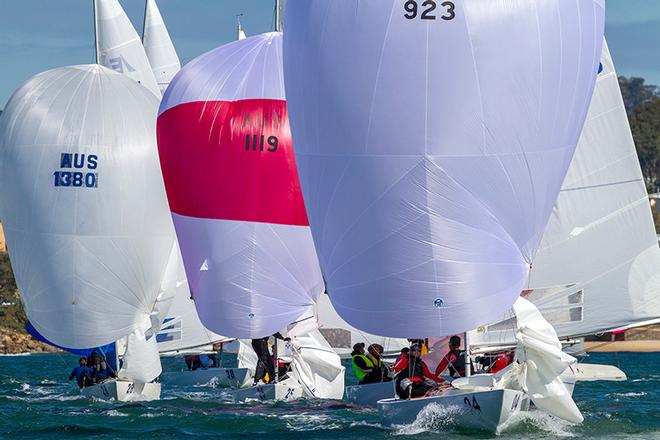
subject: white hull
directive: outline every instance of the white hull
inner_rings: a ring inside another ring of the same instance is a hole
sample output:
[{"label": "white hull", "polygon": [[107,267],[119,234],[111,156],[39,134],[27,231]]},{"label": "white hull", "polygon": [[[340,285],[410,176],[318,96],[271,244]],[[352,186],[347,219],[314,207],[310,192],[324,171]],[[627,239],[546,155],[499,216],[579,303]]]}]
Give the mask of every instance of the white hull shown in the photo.
[{"label": "white hull", "polygon": [[162,378],[162,382],[167,385],[180,386],[199,386],[206,385],[218,387],[224,387],[241,388],[250,380],[248,368],[211,368],[204,369],[177,371],[168,371],[163,373]]},{"label": "white hull", "polygon": [[301,386],[295,382],[293,383],[284,383],[260,385],[240,389],[231,391],[232,400],[237,403],[251,400],[268,401],[289,401],[298,399],[303,396],[303,391]]},{"label": "white hull", "polygon": [[437,407],[441,413],[445,413],[451,418],[452,422],[462,427],[482,429],[491,432],[498,433],[513,415],[529,408],[529,400],[523,392],[511,390],[500,390],[492,390],[471,392],[459,390],[447,390],[441,396],[433,397],[426,397],[408,400],[394,399],[385,399],[378,402],[379,413],[383,422],[388,425],[410,424],[415,421],[420,413],[427,408],[431,411]]},{"label": "white hull", "polygon": [[391,398],[395,397],[394,381],[377,383],[370,384],[349,386],[345,387],[344,400],[357,405],[376,407],[379,400]]},{"label": "white hull", "polygon": [[147,383],[118,380],[111,380],[104,383],[94,385],[81,389],[81,394],[87,397],[91,397],[104,400],[129,401],[147,401],[160,399],[161,387],[161,383]]}]

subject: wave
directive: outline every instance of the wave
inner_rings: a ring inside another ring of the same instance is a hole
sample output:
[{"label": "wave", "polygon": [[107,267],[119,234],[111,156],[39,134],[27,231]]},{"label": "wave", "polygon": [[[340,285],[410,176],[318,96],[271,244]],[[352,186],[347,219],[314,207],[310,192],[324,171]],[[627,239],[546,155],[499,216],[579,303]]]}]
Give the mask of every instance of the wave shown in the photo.
[{"label": "wave", "polygon": [[427,432],[444,431],[455,426],[455,417],[464,412],[464,408],[459,406],[442,406],[436,403],[431,403],[422,409],[413,423],[405,425],[394,425],[394,435],[416,435]]},{"label": "wave", "polygon": [[0,357],[17,357],[30,356],[34,353],[28,352],[24,352],[22,353],[18,353],[4,354],[0,354]]}]

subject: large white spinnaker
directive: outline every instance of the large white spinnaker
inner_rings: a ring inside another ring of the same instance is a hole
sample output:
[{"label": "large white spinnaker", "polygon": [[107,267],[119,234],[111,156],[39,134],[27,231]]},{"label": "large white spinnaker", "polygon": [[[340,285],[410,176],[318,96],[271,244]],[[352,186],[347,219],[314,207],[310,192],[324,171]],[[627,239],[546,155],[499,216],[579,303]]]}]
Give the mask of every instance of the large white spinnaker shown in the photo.
[{"label": "large white spinnaker", "polygon": [[0,154],[3,224],[14,271],[26,313],[34,327],[45,337],[57,345],[74,348],[96,347],[116,341],[149,324],[173,242],[172,230],[155,141],[155,120],[159,99],[129,78],[98,65],[62,67],[36,75],[21,86],[10,99],[0,121]]},{"label": "large white spinnaker", "polygon": [[157,96],[162,96],[155,77],[141,41],[130,20],[117,0],[94,0],[97,63],[126,75],[144,86]]},{"label": "large white spinnaker", "polygon": [[200,56],[186,65],[166,90],[158,120],[158,143],[164,179],[188,279],[200,319],[206,328],[232,338],[259,338],[271,335],[295,321],[312,306],[323,290],[323,282],[310,231],[298,179],[287,114],[282,67],[282,34],[266,33],[230,43]]},{"label": "large white spinnaker", "polygon": [[181,68],[180,61],[161,14],[155,0],[146,0],[144,26],[142,43],[152,70],[161,92],[164,92],[172,79]]},{"label": "large white spinnaker", "polygon": [[[574,337],[644,324],[660,318],[660,253],[646,190],[611,55],[606,44],[602,52],[601,66],[587,119],[574,157],[556,203],[534,263],[525,297],[536,305],[561,337]],[[471,337],[475,345],[494,345],[515,343],[516,322],[511,312],[502,321],[481,328]]]},{"label": "large white spinnaker", "polygon": [[528,0],[444,2],[428,8],[420,3],[391,0],[338,1],[288,0],[286,12],[285,53],[285,79],[300,180],[314,240],[332,302],[340,316],[350,324],[370,333],[394,337],[439,336],[462,332],[500,318],[527,285],[528,272],[575,149],[592,94],[601,50],[604,21],[604,0]]}]

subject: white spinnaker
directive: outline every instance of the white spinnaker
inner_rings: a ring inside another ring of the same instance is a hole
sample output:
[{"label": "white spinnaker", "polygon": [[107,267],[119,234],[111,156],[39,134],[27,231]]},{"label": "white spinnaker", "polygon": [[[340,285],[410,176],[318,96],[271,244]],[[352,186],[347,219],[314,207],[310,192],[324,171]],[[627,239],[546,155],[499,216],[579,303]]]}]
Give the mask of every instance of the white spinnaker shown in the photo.
[{"label": "white spinnaker", "polygon": [[285,81],[298,169],[315,245],[334,307],[348,323],[370,333],[402,338],[459,333],[497,319],[511,306],[527,283],[528,272],[577,144],[592,93],[601,50],[604,21],[604,0],[527,0],[444,2],[431,12],[418,6],[416,14],[408,13],[400,0],[332,0],[290,0],[286,9],[285,56]]},{"label": "white spinnaker", "polygon": [[174,239],[155,142],[155,123],[158,101],[153,94],[130,79],[98,65],[62,67],[36,75],[21,86],[10,99],[0,121],[0,154],[3,224],[14,271],[26,312],[35,329],[55,344],[73,348],[86,348],[104,345],[124,337],[150,319]]},{"label": "white spinnaker", "polygon": [[[585,126],[575,154],[534,261],[527,298],[534,303],[562,337],[582,336],[616,328],[633,326],[660,318],[660,253],[646,190],[611,55],[605,44],[602,56],[602,70],[599,75]],[[498,344],[515,342],[515,321],[509,312],[504,321],[482,328],[472,337],[473,344]]]},{"label": "white spinnaker", "polygon": [[399,353],[402,348],[409,346],[409,342],[405,339],[401,339],[385,337],[370,334],[359,330],[345,322],[336,312],[327,294],[322,294],[319,298],[315,307],[318,321],[318,326],[325,338],[332,347],[334,351],[343,358],[349,358],[352,351],[352,347],[357,343],[365,343],[367,347],[372,344],[378,344],[384,347],[384,354],[392,354]]},{"label": "white spinnaker", "polygon": [[198,348],[211,349],[214,342],[223,341],[227,339],[208,330],[203,326],[197,314],[186,277],[179,246],[175,243],[171,252],[166,273],[162,287],[164,294],[163,302],[169,302],[169,307],[164,308],[166,313],[162,314],[160,318],[161,327],[157,335],[158,349],[162,354],[168,354],[180,351],[186,351]]},{"label": "white spinnaker", "polygon": [[122,367],[118,373],[119,378],[146,383],[150,382],[155,379],[161,374],[162,370],[158,348],[154,335],[147,339],[145,334],[151,327],[151,321],[144,321],[141,328],[136,329],[127,337],[126,344],[126,348],[122,358]]},{"label": "white spinnaker", "polygon": [[237,40],[242,40],[247,38],[247,36],[243,28],[240,20],[240,16],[237,16]]},{"label": "white spinnaker", "polygon": [[142,43],[161,93],[163,93],[173,78],[181,67],[180,61],[173,44],[161,14],[155,0],[146,0],[144,26]]},{"label": "white spinnaker", "polygon": [[516,341],[517,339],[516,358],[518,362],[512,365],[499,383],[500,387],[508,388],[515,384],[521,385],[537,407],[565,420],[575,423],[581,423],[584,419],[560,377],[563,373],[568,375],[569,367],[577,363],[576,359],[562,351],[562,346],[553,327],[543,317],[536,307],[530,302],[520,297],[513,307],[518,318]]},{"label": "white spinnaker", "polygon": [[98,63],[118,72],[126,75],[144,86],[157,96],[161,97],[161,92],[142,44],[138,35],[125,12],[117,0],[94,0],[95,14],[95,25]]}]

